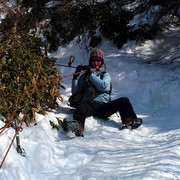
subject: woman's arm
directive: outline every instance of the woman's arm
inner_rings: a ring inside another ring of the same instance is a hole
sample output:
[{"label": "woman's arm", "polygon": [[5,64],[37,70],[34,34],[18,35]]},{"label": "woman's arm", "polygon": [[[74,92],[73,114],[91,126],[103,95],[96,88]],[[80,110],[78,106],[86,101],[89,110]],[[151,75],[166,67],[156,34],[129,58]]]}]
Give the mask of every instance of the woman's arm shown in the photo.
[{"label": "woman's arm", "polygon": [[104,74],[102,79],[101,80],[100,76],[96,76],[96,75],[92,73],[89,77],[90,81],[94,84],[99,91],[106,92],[110,91],[110,88],[111,78],[109,74],[110,73],[106,73]]},{"label": "woman's arm", "polygon": [[72,82],[72,86],[71,90],[72,94],[75,94],[79,92],[83,89],[84,85],[84,80],[83,82],[84,77],[84,73],[79,77],[78,81],[77,79],[73,79]]}]

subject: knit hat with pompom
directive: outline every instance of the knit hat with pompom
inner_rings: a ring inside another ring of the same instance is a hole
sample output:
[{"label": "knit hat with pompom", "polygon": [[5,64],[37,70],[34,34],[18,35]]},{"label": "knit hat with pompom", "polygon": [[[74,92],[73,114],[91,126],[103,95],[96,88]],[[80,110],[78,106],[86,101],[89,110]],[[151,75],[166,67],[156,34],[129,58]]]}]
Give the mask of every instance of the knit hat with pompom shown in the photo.
[{"label": "knit hat with pompom", "polygon": [[91,49],[90,57],[89,61],[91,61],[91,59],[97,59],[95,58],[99,59],[102,59],[103,65],[104,63],[104,52],[100,49],[96,47]]}]

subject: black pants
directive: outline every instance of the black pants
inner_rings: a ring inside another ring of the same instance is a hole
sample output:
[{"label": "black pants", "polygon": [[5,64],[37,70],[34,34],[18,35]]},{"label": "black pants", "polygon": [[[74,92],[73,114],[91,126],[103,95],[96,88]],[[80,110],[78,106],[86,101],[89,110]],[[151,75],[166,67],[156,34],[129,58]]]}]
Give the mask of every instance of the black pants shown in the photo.
[{"label": "black pants", "polygon": [[85,121],[86,117],[94,116],[105,119],[117,112],[119,112],[122,120],[122,123],[125,124],[128,117],[133,119],[137,118],[137,117],[130,102],[128,98],[124,97],[115,100],[108,103],[102,104],[93,103],[81,102],[76,109],[74,113],[73,118],[78,121],[80,125],[84,128]]}]

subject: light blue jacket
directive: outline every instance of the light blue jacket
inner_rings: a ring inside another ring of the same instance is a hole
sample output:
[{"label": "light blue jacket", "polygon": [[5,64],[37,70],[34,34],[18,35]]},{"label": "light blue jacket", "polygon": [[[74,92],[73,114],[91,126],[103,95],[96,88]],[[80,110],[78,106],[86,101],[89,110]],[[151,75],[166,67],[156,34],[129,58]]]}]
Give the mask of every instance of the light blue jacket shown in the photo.
[{"label": "light blue jacket", "polygon": [[101,80],[101,75],[96,76],[96,75],[92,73],[89,77],[84,75],[86,74],[84,73],[82,73],[79,78],[78,80],[73,80],[72,83],[72,94],[75,94],[80,91],[83,90],[83,97],[82,101],[86,101],[86,102],[103,104],[104,103],[108,103],[110,99],[110,95],[109,95],[111,83],[111,78],[109,74],[107,72],[103,74],[103,78]]}]

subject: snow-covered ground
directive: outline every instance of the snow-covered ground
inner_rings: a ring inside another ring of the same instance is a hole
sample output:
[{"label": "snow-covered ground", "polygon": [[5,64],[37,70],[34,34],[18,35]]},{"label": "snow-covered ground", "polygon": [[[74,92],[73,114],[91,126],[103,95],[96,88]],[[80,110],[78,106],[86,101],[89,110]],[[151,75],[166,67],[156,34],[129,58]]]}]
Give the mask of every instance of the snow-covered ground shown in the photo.
[{"label": "snow-covered ground", "polygon": [[[143,125],[139,128],[133,131],[127,130],[120,131],[121,122],[119,117],[115,114],[110,117],[110,121],[91,117],[87,118],[84,135],[84,138],[77,138],[71,133],[66,134],[60,127],[59,131],[53,129],[48,121],[52,121],[57,124],[57,118],[71,120],[73,114],[69,112],[70,108],[67,104],[68,97],[71,95],[71,83],[72,77],[62,79],[66,89],[63,93],[64,102],[59,105],[59,110],[50,112],[45,116],[37,114],[37,125],[29,128],[25,127],[20,134],[21,146],[26,150],[26,158],[16,152],[16,144],[14,143],[0,172],[0,180],[92,180],[143,179],[147,180],[152,179],[160,180],[171,179],[177,180],[180,179],[180,114],[179,110],[180,104],[180,69],[176,68],[180,60],[178,58],[172,65],[166,66],[161,66],[157,64],[146,64],[151,58],[163,58],[164,62],[180,55],[177,45],[171,46],[179,37],[179,32],[169,36],[164,40],[148,41],[143,45],[136,46],[132,43],[128,43],[120,50],[113,46],[110,42],[104,41],[100,47],[105,53],[105,60],[108,72],[111,74],[113,87],[112,96],[112,100],[124,96],[129,98],[138,116],[143,119]],[[65,48],[60,47],[57,52],[51,55],[57,57],[59,64],[67,64],[69,58],[72,54],[77,58],[72,65],[88,64],[88,54],[86,50],[76,45],[71,44]],[[12,138],[14,134],[14,129],[9,129],[0,138],[0,162],[1,162]],[[75,69],[60,67],[62,75],[67,75],[73,73]],[[0,120],[0,128],[4,125]],[[161,56],[167,53],[165,57]]]}]

